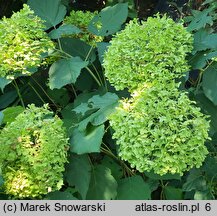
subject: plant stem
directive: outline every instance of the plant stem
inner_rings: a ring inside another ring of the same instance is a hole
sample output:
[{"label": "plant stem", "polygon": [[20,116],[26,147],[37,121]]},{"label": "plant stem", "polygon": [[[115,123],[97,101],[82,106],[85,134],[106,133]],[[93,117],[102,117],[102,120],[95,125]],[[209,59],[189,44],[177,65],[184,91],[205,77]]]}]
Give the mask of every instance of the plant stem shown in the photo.
[{"label": "plant stem", "polygon": [[33,90],[39,98],[44,104],[46,103],[37,91],[34,87],[29,81],[28,84]]},{"label": "plant stem", "polygon": [[[103,86],[102,85],[92,71],[87,67],[85,67],[93,78],[95,80],[99,86]],[[71,55],[67,53],[62,50],[57,50],[69,57],[71,58],[74,56],[71,56]]]},{"label": "plant stem", "polygon": [[24,109],[25,107],[25,105],[21,94],[18,86],[16,80],[12,81],[14,82],[14,86],[16,90],[20,100],[23,107]]},{"label": "plant stem", "polygon": [[78,95],[77,94],[73,85],[72,83],[71,85],[72,89],[75,96],[76,99]]},{"label": "plant stem", "polygon": [[31,77],[36,84],[40,87],[43,92],[47,97],[56,107],[57,109],[58,107],[58,105],[56,105],[54,100],[50,97],[44,89],[33,76]]},{"label": "plant stem", "polygon": [[86,70],[90,73],[93,78],[97,83],[99,86],[102,86],[98,79],[97,78],[93,73],[88,67],[85,67]]}]

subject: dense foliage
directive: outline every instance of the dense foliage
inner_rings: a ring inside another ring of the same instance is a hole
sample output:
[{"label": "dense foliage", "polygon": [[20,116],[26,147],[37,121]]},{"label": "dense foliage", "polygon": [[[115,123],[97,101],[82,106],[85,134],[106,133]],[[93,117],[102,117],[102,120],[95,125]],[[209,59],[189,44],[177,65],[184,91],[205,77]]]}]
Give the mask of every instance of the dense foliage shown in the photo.
[{"label": "dense foliage", "polygon": [[5,13],[0,22],[0,160],[0,199],[185,199],[217,199],[217,193],[217,99],[216,95],[217,69],[217,49],[216,16],[217,4],[215,0],[207,0],[202,3],[197,1],[154,1],[150,0],[143,6],[144,1],[122,0],[93,1],[47,0],[23,0],[24,5],[16,4],[2,8]]}]

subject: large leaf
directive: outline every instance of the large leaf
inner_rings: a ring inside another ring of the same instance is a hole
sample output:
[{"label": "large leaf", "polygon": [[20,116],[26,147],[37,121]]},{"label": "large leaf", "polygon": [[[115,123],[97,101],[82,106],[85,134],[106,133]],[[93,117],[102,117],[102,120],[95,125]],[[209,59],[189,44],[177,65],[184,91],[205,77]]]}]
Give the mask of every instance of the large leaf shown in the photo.
[{"label": "large leaf", "polygon": [[7,85],[13,80],[8,80],[5,78],[0,77],[0,88],[3,93],[3,91],[6,85]]},{"label": "large leaf", "polygon": [[144,174],[148,177],[152,179],[159,180],[173,180],[171,179],[181,180],[181,176],[178,174],[170,174],[160,175],[156,174],[153,172],[144,172]]},{"label": "large leaf", "polygon": [[213,24],[213,20],[211,16],[209,16],[209,14],[212,10],[212,8],[207,8],[209,9],[204,9],[203,11],[193,10],[192,11],[193,16],[189,17],[188,16],[188,21],[190,21],[190,22],[187,28],[189,31],[198,30],[201,28],[207,27],[206,26],[207,24],[211,25]]},{"label": "large leaf", "polygon": [[202,168],[202,169],[205,173],[206,174],[206,178],[210,180],[211,181],[217,181],[217,157],[209,157],[211,156],[207,157]]},{"label": "large leaf", "polygon": [[71,146],[70,151],[78,154],[82,154],[96,152],[100,152],[100,148],[104,134],[104,125],[96,126],[89,125],[91,126],[87,127],[86,131],[79,131],[78,127],[74,129],[70,140]]},{"label": "large leaf", "polygon": [[192,169],[194,170],[191,170],[187,178],[187,180],[183,185],[183,191],[185,191],[198,190],[203,191],[207,189],[207,185],[206,180],[201,171],[202,170],[196,169]]},{"label": "large leaf", "polygon": [[0,187],[3,185],[4,181],[2,176],[0,176]]},{"label": "large leaf", "polygon": [[117,183],[115,179],[111,174],[111,170],[108,168],[102,165],[99,165],[95,166],[92,172],[90,186],[87,195],[87,199],[92,200],[106,200],[115,199],[117,194]]},{"label": "large leaf", "polygon": [[55,26],[61,22],[64,18],[66,14],[66,8],[62,3],[61,5],[61,0],[29,0],[28,3],[28,4],[33,11],[34,9],[35,14],[37,15],[44,20],[45,20],[46,29],[48,29]]},{"label": "large leaf", "polygon": [[71,154],[69,159],[69,163],[66,168],[66,174],[65,172],[67,182],[68,182],[70,186],[75,186],[75,187],[81,195],[82,199],[85,199],[89,187],[91,175],[91,167],[90,162],[87,155],[73,155]]},{"label": "large leaf", "polygon": [[60,105],[64,107],[69,103],[70,98],[68,93],[66,89],[64,88],[60,88],[62,89],[56,89],[50,90],[52,89],[47,89],[47,93],[51,99],[55,101],[55,105],[56,104]]},{"label": "large leaf", "polygon": [[0,111],[0,126],[2,124],[4,116],[3,112]]},{"label": "large leaf", "polygon": [[75,83],[77,79],[80,74],[82,68],[86,67],[88,64],[88,63],[84,61],[79,57],[72,57],[68,59],[63,59],[56,61],[58,62],[53,63],[49,70],[49,85],[51,89],[57,88],[58,89],[59,89],[65,85],[73,83]]},{"label": "large leaf", "polygon": [[97,15],[92,19],[88,27],[88,30],[92,33],[99,36],[106,36],[111,35],[120,30],[122,24],[126,21],[128,14],[128,4],[126,3],[119,3],[114,6],[105,8]]},{"label": "large leaf", "polygon": [[8,92],[7,92],[0,96],[0,109],[4,109],[5,108],[13,102],[15,101],[15,100],[18,96],[17,92],[15,91],[17,90],[13,90]]},{"label": "large leaf", "polygon": [[115,160],[110,157],[106,156],[104,156],[103,161],[102,159],[101,164],[110,169],[112,174],[116,180],[120,179],[123,175],[123,169],[119,164],[115,162]]},{"label": "large leaf", "polygon": [[74,57],[79,56],[82,60],[91,62],[95,61],[96,57],[95,49],[89,45],[82,41],[78,39],[72,38],[61,38],[60,40],[63,51],[69,54]]},{"label": "large leaf", "polygon": [[62,111],[61,113],[63,117],[64,125],[66,127],[68,131],[68,134],[70,137],[75,127],[78,126],[78,125],[81,120],[81,115],[73,111],[74,108],[78,106],[82,103],[84,103],[88,100],[95,95],[102,94],[102,92],[100,91],[96,91],[94,92],[87,92],[79,94],[77,98],[75,99],[73,103],[68,104]]},{"label": "large leaf", "polygon": [[193,52],[205,50],[210,49],[217,49],[217,34],[210,34],[206,29],[202,29],[200,30],[194,34],[194,48]]},{"label": "large leaf", "polygon": [[164,193],[167,200],[182,200],[183,198],[183,194],[181,189],[180,188],[176,188],[172,186],[165,186],[164,189]]},{"label": "large leaf", "polygon": [[215,62],[215,63],[209,66],[206,70],[203,75],[203,79],[202,84],[204,92],[207,98],[209,98],[216,106],[217,104],[217,62]]},{"label": "large leaf", "polygon": [[10,123],[14,121],[14,120],[17,116],[18,115],[25,110],[24,109],[24,108],[20,106],[15,106],[17,107],[8,107],[5,109],[3,111],[4,116],[3,123]]},{"label": "large leaf", "polygon": [[99,59],[101,64],[103,63],[103,58],[104,54],[107,49],[109,45],[109,43],[107,42],[99,42],[98,44],[97,42],[97,47]]},{"label": "large leaf", "polygon": [[216,131],[217,131],[217,106],[214,105],[204,94],[205,93],[200,92],[199,93],[195,95],[195,99],[200,107],[201,107],[203,112],[209,115],[211,119],[211,123],[210,124],[213,130]]},{"label": "large leaf", "polygon": [[79,123],[79,130],[85,130],[87,125],[89,122],[93,125],[97,126],[103,123],[107,120],[108,115],[110,115],[114,110],[118,103],[118,96],[115,94],[109,92],[101,96],[99,95],[94,96],[91,98],[85,103],[81,103],[81,104],[72,110],[79,114],[84,115],[84,119]]},{"label": "large leaf", "polygon": [[206,51],[202,51],[198,52],[194,55],[191,58],[189,62],[193,70],[194,69],[202,69],[208,64],[208,60],[212,59],[213,58],[217,57],[217,51],[208,50]]},{"label": "large leaf", "polygon": [[196,191],[194,195],[194,200],[211,200],[216,198],[214,197],[211,190],[209,189],[202,191]]},{"label": "large leaf", "polygon": [[50,200],[76,200],[78,199],[74,197],[71,193],[67,192],[56,191],[56,192],[49,193],[45,198],[46,201],[47,199]]},{"label": "large leaf", "polygon": [[118,182],[117,199],[122,200],[144,200],[151,199],[151,190],[148,184],[143,180],[141,176],[134,176],[132,177],[124,178]]},{"label": "large leaf", "polygon": [[58,28],[53,30],[48,34],[51,39],[56,39],[60,38],[64,35],[66,35],[77,34],[81,32],[81,30],[75,26],[70,24],[64,24],[66,25],[62,25]]}]

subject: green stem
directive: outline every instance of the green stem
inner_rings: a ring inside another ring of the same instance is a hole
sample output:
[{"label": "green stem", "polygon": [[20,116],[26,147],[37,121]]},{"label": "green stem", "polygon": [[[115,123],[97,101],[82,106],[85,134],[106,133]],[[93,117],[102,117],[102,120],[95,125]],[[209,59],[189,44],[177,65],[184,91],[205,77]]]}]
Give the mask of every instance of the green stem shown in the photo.
[{"label": "green stem", "polygon": [[[61,43],[59,38],[57,38],[57,40],[60,50],[63,51]],[[56,29],[56,27],[54,26],[55,31]]]},{"label": "green stem", "polygon": [[94,64],[93,63],[91,64],[95,71],[99,79],[99,80],[103,86],[103,82],[99,73]]},{"label": "green stem", "polygon": [[[99,86],[103,86],[102,85],[97,78],[93,73],[88,67],[85,67],[91,75],[95,81],[96,81]],[[62,50],[57,50],[59,51],[67,56],[71,58],[72,57],[74,56],[71,56],[71,55],[67,53]]]},{"label": "green stem", "polygon": [[96,81],[99,86],[103,86],[102,85],[97,78],[93,73],[88,67],[85,67],[86,70],[87,68],[87,70],[91,75],[95,81]]},{"label": "green stem", "polygon": [[57,109],[58,107],[58,105],[56,105],[54,100],[50,97],[40,84],[38,82],[36,79],[35,80],[33,76],[31,77],[33,80],[40,88],[47,97],[56,107]]},{"label": "green stem", "polygon": [[72,83],[71,85],[72,89],[75,96],[76,99],[78,95],[77,94],[73,85]]},{"label": "green stem", "polygon": [[86,62],[88,58],[93,48],[93,47],[92,45],[85,59]]},{"label": "green stem", "polygon": [[23,107],[24,109],[25,107],[25,105],[22,97],[18,86],[16,80],[14,80],[14,86],[16,90],[20,100]]},{"label": "green stem", "polygon": [[120,163],[121,163],[121,164],[127,172],[128,174],[132,176],[133,175],[135,175],[135,173],[122,161],[115,155],[112,153],[112,152],[105,143],[102,142],[102,143],[106,148],[106,149],[102,147],[101,146],[102,151],[103,151],[112,157]]},{"label": "green stem", "polygon": [[161,187],[162,189],[160,195],[160,200],[164,200],[165,199],[164,194],[164,190],[165,184],[164,186],[163,180],[160,180]]},{"label": "green stem", "polygon": [[39,98],[44,104],[46,103],[37,91],[34,87],[29,81],[28,84],[33,90]]}]

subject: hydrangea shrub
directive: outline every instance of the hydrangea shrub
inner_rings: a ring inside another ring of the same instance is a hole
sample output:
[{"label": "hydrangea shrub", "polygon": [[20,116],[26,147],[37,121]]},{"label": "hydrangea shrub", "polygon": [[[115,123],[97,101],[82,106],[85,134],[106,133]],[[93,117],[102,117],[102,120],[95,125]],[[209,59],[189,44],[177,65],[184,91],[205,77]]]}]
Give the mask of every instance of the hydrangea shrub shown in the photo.
[{"label": "hydrangea shrub", "polygon": [[64,165],[67,161],[68,139],[61,119],[56,116],[53,117],[53,112],[49,111],[46,105],[43,107],[35,107],[34,105],[30,105],[27,109],[16,117],[16,119],[11,123],[6,125],[0,132],[0,149],[1,153],[0,158],[0,166],[2,171],[2,175],[4,179],[4,188],[6,193],[16,198],[39,198],[43,195],[55,190],[59,190],[63,183],[63,177]]},{"label": "hydrangea shrub", "polygon": [[192,43],[193,39],[191,34],[184,28],[182,24],[175,23],[171,18],[156,16],[158,17],[149,17],[146,22],[139,23],[137,19],[129,22],[125,29],[120,32],[111,40],[111,44],[108,48],[108,50],[105,54],[104,61],[105,74],[111,84],[118,90],[122,90],[126,87],[131,92],[138,87],[138,83],[151,82],[156,79],[160,82],[165,82],[165,80],[170,80],[182,76],[189,68],[189,67],[186,61],[186,56],[192,49]]},{"label": "hydrangea shrub", "polygon": [[50,51],[55,47],[53,43],[44,31],[45,26],[44,25],[42,19],[34,15],[34,13],[25,3],[23,9],[18,12],[14,13],[10,18],[3,18],[0,22],[0,63],[1,61],[0,70],[0,77],[5,77],[8,79],[13,79],[18,75],[26,75],[31,74],[28,69],[38,67],[42,64],[42,55]]},{"label": "hydrangea shrub", "polygon": [[132,21],[119,33],[113,38],[104,58],[105,73],[108,79],[114,86],[118,90],[128,89],[131,94],[131,98],[122,100],[116,111],[110,117],[110,123],[114,131],[113,138],[117,140],[119,156],[124,160],[128,161],[132,167],[141,172],[148,171],[153,171],[157,174],[163,175],[168,173],[180,175],[194,167],[200,167],[208,152],[204,142],[209,138],[208,132],[209,128],[209,122],[206,116],[204,116],[196,106],[194,102],[190,100],[185,92],[179,92],[179,84],[174,81],[181,77],[190,69],[186,58],[187,54],[192,51],[192,37],[182,25],[165,16],[161,18],[158,14],[157,16],[139,24],[137,20]]},{"label": "hydrangea shrub", "polygon": [[72,10],[70,13],[70,15],[65,18],[64,21],[65,24],[70,24],[74,25],[80,29],[81,29],[82,32],[78,34],[74,35],[72,35],[72,37],[81,39],[83,41],[89,44],[89,45],[96,46],[97,41],[98,42],[101,42],[103,39],[103,37],[94,35],[88,31],[88,26],[93,17],[99,13],[97,11],[93,12],[87,11],[79,11],[81,10],[76,11]]},{"label": "hydrangea shrub", "polygon": [[204,144],[208,137],[208,133],[209,123],[206,117],[201,113],[199,108],[195,106],[194,102],[189,100],[188,96],[184,92],[180,92],[175,88],[173,84],[169,84],[168,89],[162,89],[157,86],[151,86],[135,91],[132,98],[128,99],[122,100],[116,111],[110,117],[110,123],[114,131],[113,137],[116,141],[119,147],[119,156],[130,163],[132,167],[141,172],[148,171],[153,171],[158,174],[163,175],[169,173],[177,173],[181,175],[193,167],[200,167],[206,156],[208,151]]}]

